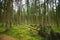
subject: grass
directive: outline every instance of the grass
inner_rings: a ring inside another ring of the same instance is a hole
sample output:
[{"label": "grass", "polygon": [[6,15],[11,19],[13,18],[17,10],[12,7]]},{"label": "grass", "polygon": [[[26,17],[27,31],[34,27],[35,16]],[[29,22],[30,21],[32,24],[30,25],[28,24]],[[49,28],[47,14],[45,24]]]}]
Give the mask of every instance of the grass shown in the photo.
[{"label": "grass", "polygon": [[41,38],[38,34],[37,36],[37,32],[38,31],[31,29],[30,25],[20,25],[16,26],[14,25],[6,34],[19,39],[20,40],[42,40],[42,36]]},{"label": "grass", "polygon": [[[11,29],[7,32],[4,34],[17,38],[19,40],[43,40],[43,38],[42,37],[38,35],[38,30],[41,29],[37,26],[32,26],[24,24],[22,25],[12,25]],[[54,25],[52,25],[52,29],[57,32],[60,32],[60,29]],[[0,27],[0,31],[4,29],[6,28],[2,26],[0,26]],[[49,34],[50,30],[47,26],[46,31],[47,32],[48,32]],[[1,30],[1,28],[2,28],[2,29]]]}]

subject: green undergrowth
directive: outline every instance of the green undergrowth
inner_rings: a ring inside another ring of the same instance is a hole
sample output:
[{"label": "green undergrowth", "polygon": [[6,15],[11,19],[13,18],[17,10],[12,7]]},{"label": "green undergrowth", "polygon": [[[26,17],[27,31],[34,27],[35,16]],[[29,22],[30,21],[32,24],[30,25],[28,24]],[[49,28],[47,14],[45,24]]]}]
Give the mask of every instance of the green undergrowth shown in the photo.
[{"label": "green undergrowth", "polygon": [[42,36],[41,38],[37,33],[38,33],[37,30],[34,29],[36,28],[32,29],[34,28],[29,25],[24,25],[26,24],[22,25],[17,25],[19,26],[14,25],[6,34],[14,37],[19,39],[20,40],[42,40]]},{"label": "green undergrowth", "polygon": [[56,32],[59,32],[60,34],[60,25],[58,28],[56,25],[52,25],[52,29]]},{"label": "green undergrowth", "polygon": [[0,32],[1,32],[5,31],[6,27],[5,24],[0,23]]},{"label": "green undergrowth", "polygon": [[[11,25],[13,26],[9,29],[11,30],[7,30],[9,31],[4,34],[17,38],[19,40],[43,40],[43,36],[42,38],[38,33],[39,30],[41,29],[39,25],[34,25],[36,24],[30,25],[25,24],[22,24],[18,25]],[[60,27],[55,26],[57,25],[52,25],[51,28],[56,32],[60,32],[60,28],[59,30]],[[49,34],[51,30],[48,26],[47,26],[45,30],[45,32]],[[4,30],[5,30],[6,27],[1,24],[0,25],[1,25],[0,28],[0,32]]]}]

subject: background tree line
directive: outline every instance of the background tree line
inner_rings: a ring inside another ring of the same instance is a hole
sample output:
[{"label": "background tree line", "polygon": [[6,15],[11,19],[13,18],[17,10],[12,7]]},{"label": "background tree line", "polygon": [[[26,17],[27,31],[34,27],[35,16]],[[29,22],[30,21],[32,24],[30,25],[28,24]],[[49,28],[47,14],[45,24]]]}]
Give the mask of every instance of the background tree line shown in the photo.
[{"label": "background tree line", "polygon": [[[29,24],[38,24],[42,26],[42,27],[56,25],[58,28],[60,25],[60,20],[59,22],[60,18],[59,19],[60,15],[60,11],[59,13],[60,5],[60,0],[42,0],[44,1],[40,0],[0,0],[0,24],[1,22],[3,26],[4,23],[8,30],[12,25],[13,24],[15,23],[20,24],[24,23]],[[42,1],[42,2],[41,3],[41,1]]]}]

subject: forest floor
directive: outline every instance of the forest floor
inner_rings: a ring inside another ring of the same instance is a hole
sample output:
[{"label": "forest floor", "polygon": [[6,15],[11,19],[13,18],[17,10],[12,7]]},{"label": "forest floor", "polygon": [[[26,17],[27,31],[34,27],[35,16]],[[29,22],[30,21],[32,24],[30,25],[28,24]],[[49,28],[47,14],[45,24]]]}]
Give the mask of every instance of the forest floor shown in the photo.
[{"label": "forest floor", "polygon": [[0,34],[0,40],[17,40],[17,39],[7,35],[2,34],[1,36]]},{"label": "forest floor", "polygon": [[[2,33],[0,33],[0,39],[1,40],[44,40],[44,36],[43,38],[38,32],[40,32],[37,30],[40,30],[40,26],[36,25],[32,24],[34,25],[29,25],[23,24],[21,25],[12,25],[12,27],[6,32],[1,34]],[[51,31],[54,33],[52,34],[56,34],[53,36],[58,36],[57,35],[57,32],[59,36],[60,34],[60,27],[56,27],[55,25],[52,25],[52,29],[55,31]],[[48,32],[48,35],[50,34],[51,30],[47,25],[45,32],[46,31],[47,34]],[[0,32],[5,31],[3,30],[5,30],[5,27],[4,26],[0,26]],[[53,37],[54,39],[55,40],[59,39],[60,38],[56,37],[56,39]],[[50,36],[46,37],[48,38]],[[42,32],[42,34],[43,34],[43,33]],[[46,34],[45,33],[45,35],[46,35]],[[52,40],[52,39],[51,38],[51,40]]]},{"label": "forest floor", "polygon": [[[10,28],[10,30],[2,34],[2,36],[0,33],[0,40],[38,40],[42,40],[42,36],[41,38],[37,33],[37,32],[38,31],[33,29],[37,29],[34,25],[32,28],[32,26],[24,24],[25,25],[11,25],[14,26]],[[1,27],[0,32],[1,32],[5,30],[5,28],[1,26],[0,29]],[[16,38],[17,39],[15,39],[15,38]]]}]

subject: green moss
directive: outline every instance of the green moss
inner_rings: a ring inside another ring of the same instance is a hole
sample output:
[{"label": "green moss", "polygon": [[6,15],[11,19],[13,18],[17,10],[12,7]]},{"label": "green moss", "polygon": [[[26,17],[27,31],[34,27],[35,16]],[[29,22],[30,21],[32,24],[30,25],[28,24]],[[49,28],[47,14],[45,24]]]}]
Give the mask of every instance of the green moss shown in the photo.
[{"label": "green moss", "polygon": [[[4,34],[9,35],[11,36],[19,39],[20,40],[43,40],[43,38],[42,37],[38,35],[38,29],[41,29],[37,26],[32,25],[34,26],[33,27],[29,25],[24,24],[20,25],[13,25],[13,27],[11,27],[11,29],[7,32]],[[57,32],[60,32],[60,31],[59,27],[57,27],[54,25],[52,25],[52,29]],[[48,27],[47,26],[45,31],[49,34],[51,29]],[[3,28],[4,30],[4,27]]]}]

